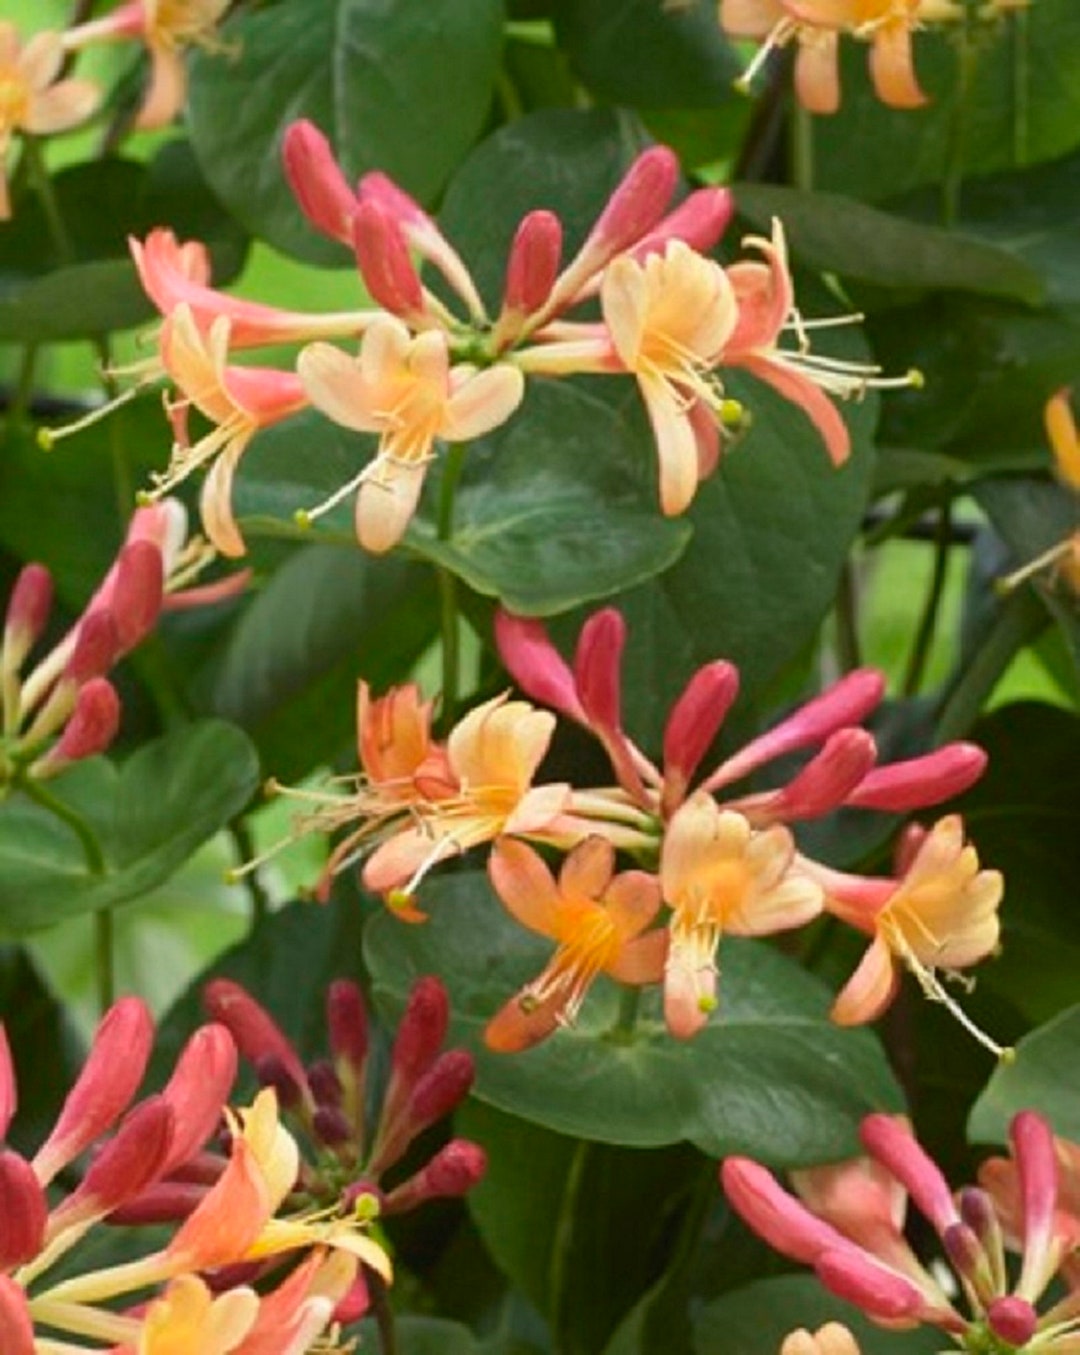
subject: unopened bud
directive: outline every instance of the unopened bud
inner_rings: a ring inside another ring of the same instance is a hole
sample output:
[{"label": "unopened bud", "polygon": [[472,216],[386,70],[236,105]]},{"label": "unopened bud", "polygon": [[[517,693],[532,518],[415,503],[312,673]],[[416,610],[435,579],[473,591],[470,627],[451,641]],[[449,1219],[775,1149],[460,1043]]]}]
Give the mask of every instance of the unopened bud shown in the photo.
[{"label": "unopened bud", "polygon": [[0,1270],[8,1271],[28,1261],[41,1251],[48,1212],[48,1204],[43,1190],[30,1164],[14,1151],[2,1151],[0,1155]]},{"label": "unopened bud", "polygon": [[1024,1299],[1012,1296],[995,1299],[989,1306],[986,1317],[993,1333],[1010,1346],[1018,1349],[1026,1347],[1036,1331],[1037,1315],[1032,1305]]},{"label": "unopened bud", "polygon": [[117,567],[110,605],[120,642],[120,653],[125,654],[137,646],[153,628],[161,612],[164,594],[164,570],[162,553],[159,547],[147,540],[135,540],[124,546],[117,559]]},{"label": "unopened bud", "polygon": [[316,229],[348,246],[352,246],[352,223],[357,205],[357,200],[338,165],[326,136],[311,121],[301,120],[291,124],[285,131],[282,144],[283,164],[286,178],[301,209]]},{"label": "unopened bud", "polygon": [[927,755],[883,766],[870,773],[848,798],[847,803],[852,806],[901,813],[948,800],[968,789],[982,774],[987,762],[987,754],[975,744],[959,742],[949,744]]},{"label": "unopened bud", "polygon": [[373,299],[391,313],[407,319],[421,316],[424,311],[424,296],[419,276],[411,260],[406,239],[400,223],[374,201],[365,201],[358,206],[353,225],[353,241],[357,262],[367,288]]},{"label": "unopened bud", "polygon": [[333,1323],[345,1327],[360,1320],[369,1309],[371,1300],[366,1279],[361,1267],[357,1273],[350,1287],[344,1296],[339,1300],[334,1309],[332,1319]]},{"label": "unopened bud", "polygon": [[987,1259],[983,1248],[975,1232],[965,1222],[959,1222],[946,1227],[941,1239],[946,1254],[953,1268],[982,1297],[986,1298],[986,1285],[989,1278]]},{"label": "unopened bud", "polygon": [[429,1069],[419,1078],[405,1104],[392,1119],[384,1113],[367,1167],[371,1175],[377,1178],[402,1157],[408,1147],[421,1132],[452,1111],[468,1093],[475,1079],[475,1065],[472,1055],[463,1050],[450,1050],[440,1055]]},{"label": "unopened bud", "polygon": [[79,623],[75,644],[64,670],[62,681],[66,680],[80,686],[94,677],[103,676],[112,666],[121,653],[121,643],[117,623],[110,610],[92,610]]},{"label": "unopened bud", "polygon": [[815,1270],[823,1284],[830,1292],[860,1308],[871,1317],[889,1321],[903,1321],[914,1316],[924,1304],[923,1296],[914,1283],[897,1272],[875,1262],[869,1256],[854,1250],[826,1252],[815,1261]]},{"label": "unopened bud", "polygon": [[174,1112],[174,1130],[167,1161],[162,1174],[170,1173],[188,1163],[203,1147],[218,1127],[236,1075],[237,1051],[231,1034],[223,1025],[215,1023],[198,1028],[187,1042],[178,1059],[172,1075],[162,1093]]},{"label": "unopened bud", "polygon": [[7,1275],[0,1274],[0,1348],[8,1355],[33,1355],[40,1350],[26,1295],[21,1285]]},{"label": "unopened bud", "polygon": [[53,587],[51,574],[42,564],[30,563],[21,570],[9,597],[4,631],[2,667],[8,672],[17,671],[33,645],[44,631],[52,605]]},{"label": "unopened bud", "polygon": [[669,147],[657,145],[650,148],[637,157],[612,195],[590,233],[590,241],[602,242],[609,258],[635,244],[660,221],[675,190],[679,171],[678,158]]},{"label": "unopened bud", "polygon": [[309,1065],[307,1072],[307,1080],[312,1095],[319,1106],[340,1106],[343,1098],[343,1090],[342,1085],[332,1065],[327,1060],[319,1060]]},{"label": "unopened bud", "polygon": [[358,985],[348,980],[336,980],[327,988],[326,1009],[330,1047],[335,1059],[348,1063],[357,1076],[361,1076],[366,1062],[369,1044],[368,1017],[362,993]]},{"label": "unopened bud", "polygon": [[18,1100],[16,1076],[4,1025],[0,1021],[0,1142],[6,1138],[9,1126],[17,1108]]},{"label": "unopened bud", "polygon": [[352,1127],[347,1118],[339,1108],[334,1106],[318,1105],[312,1115],[312,1125],[315,1136],[321,1143],[332,1148],[349,1141],[352,1136]]},{"label": "unopened bud", "polygon": [[695,672],[674,705],[665,727],[663,740],[665,809],[670,812],[680,803],[691,779],[722,724],[738,692],[739,672],[731,663],[721,660],[707,664]]},{"label": "unopened bud", "polygon": [[893,873],[898,878],[904,876],[912,865],[923,843],[928,835],[928,829],[921,824],[909,823],[898,835],[893,853]]},{"label": "unopened bud", "polygon": [[424,976],[414,983],[394,1040],[391,1057],[392,1075],[408,1082],[410,1093],[416,1081],[433,1063],[445,1039],[449,1022],[449,1004],[447,992],[441,981],[433,976]]},{"label": "unopened bud", "polygon": [[632,257],[639,261],[653,253],[662,252],[671,240],[681,240],[699,253],[707,253],[721,238],[734,213],[735,206],[733,197],[729,189],[712,187],[696,190],[662,220],[629,251]]},{"label": "unopened bud", "polygon": [[259,1056],[253,1060],[254,1069],[260,1086],[272,1088],[276,1093],[279,1104],[283,1110],[296,1110],[303,1102],[303,1092],[301,1086],[284,1066],[279,1058],[273,1054]]},{"label": "unopened bud", "polygon": [[294,1048],[267,1011],[238,983],[222,978],[210,981],[203,988],[203,1004],[209,1015],[229,1030],[241,1055],[258,1068],[268,1059],[274,1059],[298,1094],[306,1087],[305,1070]]},{"label": "unopened bud", "polygon": [[119,699],[110,681],[102,676],[91,679],[78,690],[73,711],[66,724],[59,740],[31,769],[32,774],[40,778],[55,774],[72,762],[102,753],[112,744],[119,727],[121,710]]},{"label": "unopened bud", "polygon": [[562,227],[558,217],[549,211],[537,210],[526,215],[517,228],[508,257],[504,294],[503,311],[528,315],[540,308],[548,298],[558,273],[562,244]]},{"label": "unopened bud", "polygon": [[462,1196],[480,1182],[486,1170],[486,1154],[480,1146],[467,1140],[455,1139],[446,1144],[422,1169],[387,1195],[384,1208],[386,1214],[402,1213],[432,1199]]}]

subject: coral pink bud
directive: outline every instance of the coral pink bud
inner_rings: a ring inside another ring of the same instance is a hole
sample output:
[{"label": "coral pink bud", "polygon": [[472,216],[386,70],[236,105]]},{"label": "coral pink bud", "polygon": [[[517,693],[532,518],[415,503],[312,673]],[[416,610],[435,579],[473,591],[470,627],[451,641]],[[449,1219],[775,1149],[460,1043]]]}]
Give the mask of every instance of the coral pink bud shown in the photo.
[{"label": "coral pink bud", "polygon": [[526,215],[519,224],[509,251],[504,292],[503,311],[528,315],[537,310],[547,301],[557,276],[561,257],[563,231],[559,218],[549,211],[537,210]]},{"label": "coral pink bud", "polygon": [[299,1091],[306,1089],[306,1075],[302,1064],[294,1048],[266,1010],[238,983],[223,978],[210,981],[203,988],[203,1004],[209,1015],[229,1030],[241,1055],[257,1066],[272,1057]]},{"label": "coral pink bud", "polygon": [[352,224],[357,206],[357,199],[338,165],[326,136],[311,121],[301,120],[291,124],[285,131],[282,144],[282,152],[285,175],[299,206],[316,229],[348,246],[352,246]]},{"label": "coral pink bud", "polygon": [[0,1274],[0,1349],[7,1355],[34,1355],[39,1348],[35,1337],[34,1326],[23,1289],[7,1275]]},{"label": "coral pink bud", "polygon": [[124,546],[119,555],[110,606],[120,639],[121,653],[128,653],[152,630],[161,612],[164,594],[164,564],[160,548],[147,540],[135,540]]},{"label": "coral pink bud", "polygon": [[361,1267],[344,1297],[340,1299],[334,1309],[332,1321],[344,1327],[361,1319],[370,1307],[370,1296],[368,1286]]},{"label": "coral pink bud", "polygon": [[847,803],[852,806],[901,813],[950,799],[968,789],[982,774],[987,762],[987,755],[981,748],[969,743],[957,742],[945,746],[927,755],[884,766],[871,773],[848,798]]},{"label": "coral pink bud", "polygon": [[369,1046],[369,1026],[367,1012],[362,993],[358,985],[348,980],[335,980],[328,988],[326,998],[326,1012],[330,1046],[335,1059],[349,1064],[356,1078],[362,1077]]},{"label": "coral pink bud", "polygon": [[1034,1335],[1037,1324],[1037,1315],[1031,1304],[1022,1298],[1011,1296],[994,1299],[989,1306],[987,1312],[988,1323],[993,1333],[1011,1347],[1024,1348]]},{"label": "coral pink bud", "polygon": [[462,1196],[481,1180],[486,1170],[486,1155],[480,1146],[467,1140],[455,1139],[446,1144],[422,1169],[387,1195],[384,1210],[387,1214],[400,1213],[433,1199]]},{"label": "coral pink bud", "polygon": [[111,744],[119,728],[121,710],[119,698],[111,683],[105,677],[94,677],[79,689],[73,710],[56,745],[34,765],[34,773],[40,777],[59,770],[68,763],[104,752]]},{"label": "coral pink bud", "polygon": [[872,1317],[889,1321],[900,1321],[914,1317],[925,1305],[924,1295],[913,1283],[895,1271],[889,1270],[873,1261],[869,1255],[852,1250],[823,1253],[815,1264],[816,1273],[826,1288],[836,1295],[855,1305]]},{"label": "coral pink bud", "polygon": [[678,158],[670,148],[658,145],[649,148],[635,160],[614,192],[590,233],[589,241],[603,244],[608,258],[630,247],[659,222],[675,190],[679,171]]},{"label": "coral pink bud", "polygon": [[360,178],[357,188],[358,202],[374,202],[398,221],[407,232],[414,231],[429,232],[437,229],[434,222],[417,201],[382,171],[370,171]]},{"label": "coral pink bud", "polygon": [[174,1112],[174,1127],[169,1153],[161,1174],[169,1174],[187,1162],[201,1149],[217,1129],[236,1076],[237,1066],[237,1049],[231,1034],[224,1025],[215,1023],[198,1028],[186,1043],[162,1095]]},{"label": "coral pink bud", "polygon": [[817,1217],[780,1186],[768,1170],[749,1159],[733,1157],[722,1162],[720,1171],[721,1183],[730,1204],[745,1222],[772,1247],[791,1259],[811,1264],[825,1251],[855,1249],[837,1230]]},{"label": "coral pink bud", "polygon": [[785,820],[810,819],[829,813],[843,803],[851,790],[863,780],[876,761],[876,746],[870,734],[859,728],[841,729],[829,736],[824,746],[782,790],[737,800],[734,805],[756,822],[759,818]]},{"label": "coral pink bud", "polygon": [[17,671],[26,655],[45,629],[51,608],[53,595],[52,577],[48,569],[38,563],[30,563],[21,570],[10,595],[7,609],[3,641],[3,667],[10,672]]},{"label": "coral pink bud", "polygon": [[573,673],[552,643],[542,622],[535,619],[515,616],[501,609],[496,610],[494,625],[496,645],[503,663],[519,687],[534,700],[545,704],[583,724],[588,721],[580,702]]},{"label": "coral pink bud", "polygon": [[114,617],[110,611],[102,609],[89,612],[79,623],[73,650],[65,666],[63,677],[79,686],[94,677],[103,676],[121,654],[121,644],[118,626]]},{"label": "coral pink bud", "polygon": [[909,823],[898,835],[893,853],[893,874],[899,879],[905,875],[911,867],[923,843],[928,835],[928,829],[921,824]]},{"label": "coral pink bud", "polygon": [[702,788],[711,791],[740,779],[764,764],[782,755],[819,744],[839,728],[858,724],[884,697],[885,681],[880,671],[873,669],[858,669],[847,675],[817,697],[800,707],[778,725],[747,745],[724,763],[708,779]]},{"label": "coral pink bud", "polygon": [[411,260],[405,235],[399,222],[374,201],[365,201],[359,205],[353,222],[353,241],[357,262],[368,290],[375,301],[392,313],[407,319],[421,317],[424,312],[424,296],[419,276]]},{"label": "coral pink bud", "polygon": [[706,253],[720,240],[734,213],[735,205],[731,192],[725,188],[703,188],[692,193],[677,207],[660,221],[630,252],[633,258],[640,260],[653,253],[662,252],[673,238],[681,240],[697,252]]},{"label": "coral pink bud", "polygon": [[692,676],[671,711],[664,732],[664,809],[669,815],[683,799],[689,782],[720,728],[739,690],[739,672],[731,663],[721,660],[706,664]]},{"label": "coral pink bud", "polygon": [[113,1004],[98,1026],[87,1060],[66,1099],[53,1130],[34,1158],[32,1164],[39,1181],[46,1185],[63,1166],[74,1159],[110,1127],[131,1101],[142,1079],[153,1041],[153,1022],[147,1005],[137,997],[125,997]]},{"label": "coral pink bud", "polygon": [[885,1166],[907,1190],[916,1206],[931,1223],[941,1237],[946,1229],[960,1220],[948,1185],[938,1167],[928,1156],[908,1128],[896,1118],[885,1114],[875,1113],[865,1117],[860,1128],[860,1137],[864,1146],[871,1155]]},{"label": "coral pink bud", "polygon": [[576,649],[574,670],[578,692],[589,723],[601,728],[616,729],[621,726],[621,699],[620,664],[626,637],[626,624],[621,614],[613,608],[606,608],[589,617],[581,631]]},{"label": "coral pink bud", "polygon": [[138,1195],[160,1177],[168,1155],[173,1132],[174,1118],[172,1108],[163,1096],[157,1095],[142,1102],[127,1115],[113,1138],[107,1142],[92,1160],[80,1184],[50,1216],[48,1230],[50,1239],[77,1223],[107,1214]]},{"label": "coral pink bud", "polygon": [[1039,1296],[1056,1268],[1059,1257],[1054,1241],[1054,1217],[1058,1194],[1058,1173],[1053,1136],[1044,1118],[1033,1111],[1022,1111],[1010,1123],[1010,1138],[1018,1174],[1021,1200],[1023,1257],[1021,1275],[1015,1291],[1022,1298],[1033,1301]]},{"label": "coral pink bud", "polygon": [[0,1022],[0,1140],[4,1139],[18,1104],[17,1085],[11,1053],[4,1026]]},{"label": "coral pink bud", "polygon": [[0,1154],[0,1270],[9,1270],[26,1262],[38,1254],[42,1246],[48,1213],[48,1204],[43,1190],[31,1166],[17,1153],[3,1150]]}]

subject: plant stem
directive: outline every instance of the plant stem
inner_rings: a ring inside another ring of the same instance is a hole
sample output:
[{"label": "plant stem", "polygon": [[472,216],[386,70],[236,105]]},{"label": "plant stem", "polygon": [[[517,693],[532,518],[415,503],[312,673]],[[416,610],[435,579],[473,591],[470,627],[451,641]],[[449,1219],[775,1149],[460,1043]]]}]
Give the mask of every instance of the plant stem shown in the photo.
[{"label": "plant stem", "polygon": [[639,1010],[641,993],[640,987],[632,985],[622,985],[620,994],[618,1011],[610,1033],[624,1041],[633,1035],[636,1025]]},{"label": "plant stem", "polygon": [[67,265],[76,261],[76,253],[63,218],[38,138],[26,134],[23,139],[25,161],[44,213],[50,236],[61,264]]},{"label": "plant stem", "polygon": [[371,1270],[365,1270],[365,1277],[371,1302],[371,1306],[378,1334],[380,1355],[397,1355],[397,1345],[395,1325],[393,1312],[389,1303],[387,1287],[381,1278]]},{"label": "plant stem", "polygon": [[957,70],[946,154],[945,171],[942,183],[942,220],[945,227],[950,229],[956,226],[959,215],[964,165],[964,154],[968,120],[968,109],[977,61],[977,48],[973,40],[970,19],[965,19],[961,26],[957,49]]},{"label": "plant stem", "polygon": [[115,999],[115,941],[113,912],[111,908],[102,908],[94,913],[95,970],[99,1010],[103,1014],[111,1007]]},{"label": "plant stem", "polygon": [[854,568],[850,559],[844,562],[840,575],[835,612],[836,616],[836,645],[838,662],[842,673],[847,673],[861,667],[861,649],[858,632],[857,603],[857,588]]},{"label": "plant stem", "polygon": [[801,105],[793,95],[791,122],[791,169],[794,186],[806,192],[812,191],[814,183],[814,115]]},{"label": "plant stem", "polygon": [[[251,929],[255,930],[269,915],[270,897],[258,877],[258,870],[251,870],[246,874],[245,879],[251,902]],[[238,854],[242,861],[251,861],[257,854],[250,831],[245,821],[238,817],[231,822],[228,830],[232,838]]]},{"label": "plant stem", "polygon": [[921,687],[935,632],[947,575],[952,536],[951,506],[947,500],[940,508],[935,536],[933,572],[909,660],[901,692],[906,698],[916,695]]},{"label": "plant stem", "polygon": [[16,425],[25,421],[31,404],[39,345],[33,341],[25,345],[16,385],[8,407],[8,414],[12,424]]},{"label": "plant stem", "polygon": [[[450,728],[455,720],[459,698],[460,668],[459,622],[457,600],[457,581],[453,571],[439,565],[436,570],[440,603],[440,618],[442,662],[442,698],[440,720],[444,732]],[[438,540],[445,542],[453,539],[455,493],[463,468],[465,447],[462,443],[448,447],[440,491],[437,525]]]}]

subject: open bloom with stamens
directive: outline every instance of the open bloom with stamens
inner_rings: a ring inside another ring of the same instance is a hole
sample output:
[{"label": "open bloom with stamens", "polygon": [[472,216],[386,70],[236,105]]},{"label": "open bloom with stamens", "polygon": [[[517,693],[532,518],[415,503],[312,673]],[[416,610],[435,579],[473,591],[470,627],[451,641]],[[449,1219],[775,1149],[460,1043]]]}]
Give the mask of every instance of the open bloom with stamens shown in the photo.
[{"label": "open bloom with stamens", "polygon": [[519,923],[558,942],[556,953],[538,978],[525,985],[487,1024],[484,1040],[489,1047],[500,1052],[517,1052],[540,1042],[561,1025],[573,1023],[592,981],[602,972],[623,983],[637,986],[661,979],[667,948],[667,932],[647,929],[661,907],[660,891],[655,877],[640,871],[614,873],[614,850],[603,837],[589,837],[565,858],[557,882],[539,855],[524,843],[505,837],[497,842],[489,860],[490,880],[503,903]]},{"label": "open bloom with stamens", "polygon": [[716,1003],[716,952],[723,933],[750,936],[766,935],[804,925],[822,910],[822,889],[813,879],[796,868],[794,840],[787,829],[778,825],[755,833],[744,815],[719,808],[711,797],[699,791],[677,810],[664,833],[660,872],[664,900],[671,906],[670,948],[664,975],[664,1011],[669,1030],[679,1038],[691,1038],[706,1022]]},{"label": "open bloom with stamens", "polygon": [[[1066,1240],[1058,1230],[1056,1208],[1059,1192],[1052,1136],[1043,1118],[1026,1110],[1012,1119],[1010,1137],[1019,1197],[1016,1226],[1022,1254],[1019,1276],[1012,1280],[1005,1265],[1001,1224],[987,1191],[968,1186],[956,1196],[903,1122],[877,1113],[864,1119],[860,1138],[873,1163],[855,1162],[796,1175],[795,1185],[810,1207],[790,1196],[763,1167],[745,1158],[730,1158],[722,1164],[721,1179],[731,1205],[756,1233],[787,1257],[813,1266],[824,1286],[885,1326],[902,1327],[924,1323],[940,1327],[965,1351],[1074,1352],[1080,1332],[1080,1294],[1073,1293],[1040,1314],[1037,1305],[1061,1266]],[[970,1310],[962,1313],[911,1248],[903,1234],[905,1191],[933,1227]]]},{"label": "open bloom with stamens", "polygon": [[[214,319],[206,333],[200,330],[189,304],[182,303],[164,320],[160,340],[161,363],[181,394],[169,407],[176,437],[167,471],[154,477],[155,487],[149,497],[155,499],[167,493],[197,468],[212,462],[200,495],[200,511],[204,529],[215,548],[228,557],[242,556],[246,549],[231,508],[232,482],[239,460],[257,431],[275,423],[304,408],[309,401],[297,376],[270,368],[228,366],[232,322],[224,314]],[[192,405],[216,426],[193,444],[187,433],[187,415]]]},{"label": "open bloom with stamens", "polygon": [[504,363],[480,371],[465,365],[452,367],[446,337],[441,331],[430,331],[413,338],[404,324],[389,316],[376,319],[366,330],[357,359],[328,344],[312,344],[299,355],[298,373],[311,403],[343,427],[381,435],[376,458],[324,504],[303,516],[309,520],[358,489],[355,514],[358,541],[367,549],[381,554],[399,542],[414,512],[437,438],[452,442],[480,437],[508,419],[524,396],[524,378],[516,368]]},{"label": "open bloom with stamens", "polygon": [[43,136],[68,130],[83,122],[92,114],[100,100],[100,90],[91,81],[74,78],[59,79],[64,57],[63,42],[59,33],[42,31],[21,45],[15,24],[0,20],[0,221],[11,216],[6,169],[8,151],[14,134],[21,133]]},{"label": "open bloom with stamens", "polygon": [[195,45],[210,51],[222,50],[216,35],[217,27],[231,0],[127,0],[104,17],[69,29],[64,36],[64,46],[69,51],[80,50],[94,43],[132,40],[144,43],[151,61],[150,78],[139,109],[136,126],[146,129],[161,127],[172,121],[184,106],[187,90],[187,78],[182,52],[185,47]]}]

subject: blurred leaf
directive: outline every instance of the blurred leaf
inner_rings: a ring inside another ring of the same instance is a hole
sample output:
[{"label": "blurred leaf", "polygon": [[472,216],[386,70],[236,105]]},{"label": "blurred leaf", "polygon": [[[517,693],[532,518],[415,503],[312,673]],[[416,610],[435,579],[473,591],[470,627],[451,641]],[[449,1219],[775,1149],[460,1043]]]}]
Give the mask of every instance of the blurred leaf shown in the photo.
[{"label": "blurred leaf", "polygon": [[744,99],[732,87],[743,66],[720,31],[714,0],[682,0],[677,4],[663,4],[653,0],[622,0],[614,5],[608,0],[566,0],[556,8],[556,32],[580,79],[600,99],[637,108],[707,108]]},{"label": "blurred leaf", "polygon": [[423,926],[406,926],[386,912],[374,917],[365,932],[365,952],[378,993],[397,1013],[415,976],[438,972],[451,992],[454,1038],[473,1049],[479,1066],[475,1095],[495,1107],[562,1134],[633,1147],[661,1146],[687,1140],[712,1156],[747,1151],[779,1165],[810,1164],[853,1152],[857,1123],[871,1108],[898,1108],[899,1095],[877,1043],[868,1031],[841,1031],[827,1021],[829,994],[818,982],[766,945],[726,939],[721,959],[724,976],[719,1015],[690,1043],[672,1039],[660,1019],[657,993],[648,991],[632,1038],[612,1032],[620,998],[615,984],[599,980],[577,1023],[525,1053],[510,1057],[488,1051],[481,1040],[486,1021],[549,960],[550,946],[515,923],[495,899],[483,873],[436,877],[424,890],[420,903],[433,914]]},{"label": "blurred leaf", "polygon": [[943,1336],[928,1326],[911,1331],[887,1331],[869,1321],[857,1308],[829,1294],[812,1275],[792,1275],[758,1281],[709,1301],[698,1310],[695,1322],[694,1355],[776,1355],[785,1337],[798,1327],[813,1331],[827,1322],[842,1322],[855,1337],[862,1355],[934,1355],[942,1349]]},{"label": "blurred leaf", "polygon": [[456,1114],[455,1130],[485,1145],[489,1165],[483,1181],[468,1196],[469,1208],[493,1257],[549,1321],[559,1351],[594,1355],[643,1290],[656,1280],[666,1262],[673,1232],[693,1186],[700,1180],[706,1165],[699,1154],[686,1145],[648,1152],[575,1141],[472,1100]]},{"label": "blurred leaf", "polygon": [[24,204],[11,222],[0,224],[0,339],[35,343],[93,336],[139,324],[157,313],[143,291],[130,258],[127,236],[143,237],[154,226],[169,226],[183,239],[200,239],[210,247],[215,283],[229,282],[240,270],[244,255],[245,237],[204,184],[187,143],[174,142],[164,146],[150,166],[137,161],[109,158],[63,170],[54,177],[53,187],[69,243],[63,251],[50,233],[46,216],[37,197]]},{"label": "blurred leaf", "polygon": [[285,127],[298,118],[312,119],[332,141],[348,179],[378,167],[416,197],[428,201],[438,193],[484,123],[498,66],[502,15],[501,0],[429,0],[424,4],[386,4],[384,0],[290,0],[237,15],[222,27],[224,43],[236,46],[237,55],[199,54],[193,65],[189,108],[194,146],[211,185],[246,228],[284,251],[315,262],[340,262],[345,254],[340,245],[323,239],[303,218],[286,183],[280,162],[280,140]]},{"label": "blurred leaf", "polygon": [[105,758],[94,758],[73,767],[49,787],[50,791],[80,814],[99,838],[107,866],[103,876],[91,875],[75,832],[49,811],[18,794],[0,803],[0,930],[10,936],[51,926],[65,918],[139,898],[171,876],[202,842],[220,829],[245,806],[258,784],[259,770],[255,751],[241,731],[221,721],[201,721],[142,746],[119,770]]},{"label": "blurred leaf", "polygon": [[196,690],[210,711],[243,727],[257,743],[264,764],[279,779],[292,782],[355,744],[356,685],[361,675],[377,690],[403,679],[435,629],[436,603],[431,572],[401,559],[377,560],[353,546],[312,545],[299,549],[275,571],[233,628],[224,646],[199,675]]},{"label": "blurred leaf", "polygon": [[1080,1004],[1069,1008],[1018,1042],[1015,1061],[999,1065],[972,1111],[968,1127],[970,1141],[980,1143],[1003,1143],[1007,1141],[1008,1124],[1014,1114],[1025,1109],[1034,1109],[1046,1116],[1057,1135],[1080,1143],[1080,1082],[1076,1077],[1076,1052],[1080,1035]]},{"label": "blurred leaf", "polygon": [[[487,1355],[502,1355],[499,1345],[490,1347],[485,1343],[482,1348],[467,1327],[440,1317],[432,1317],[401,1313],[394,1318],[395,1347],[399,1355],[480,1355],[481,1350]],[[367,1319],[357,1327],[363,1348],[367,1350],[377,1349],[378,1338],[376,1325],[373,1320]]]},{"label": "blurred leaf", "polygon": [[1042,273],[1012,252],[962,234],[906,220],[833,193],[809,192],[777,185],[737,184],[734,188],[739,211],[767,234],[773,217],[781,219],[793,253],[804,263],[845,277],[889,287],[951,289],[1001,296],[1037,306],[1044,294]]}]

